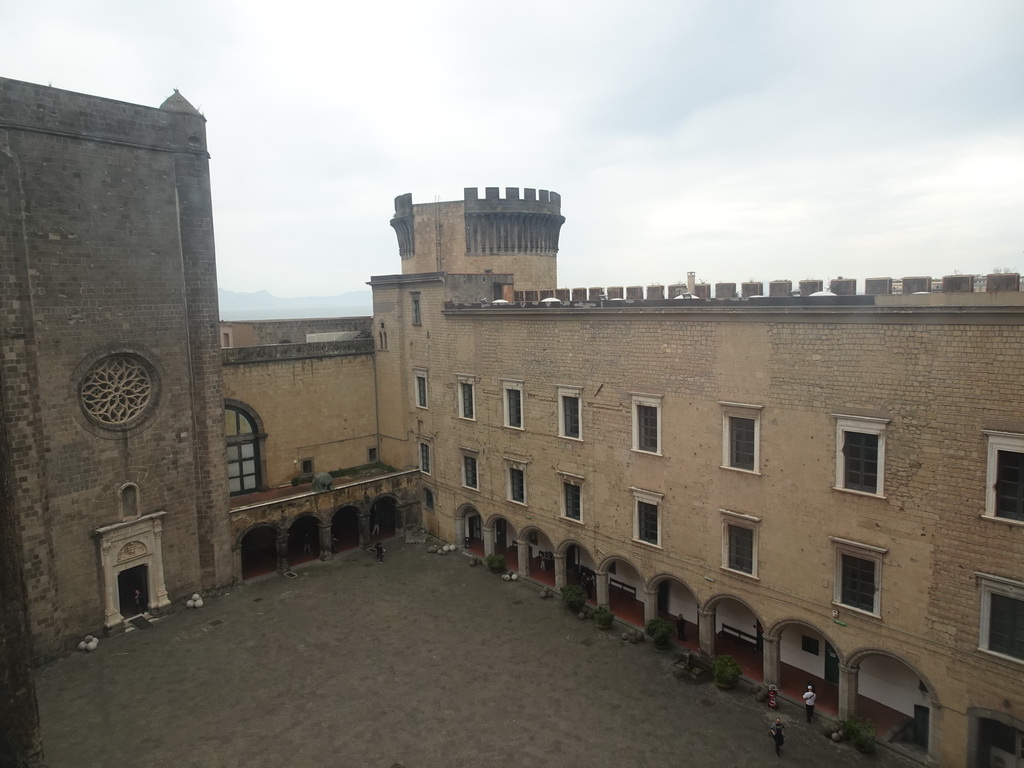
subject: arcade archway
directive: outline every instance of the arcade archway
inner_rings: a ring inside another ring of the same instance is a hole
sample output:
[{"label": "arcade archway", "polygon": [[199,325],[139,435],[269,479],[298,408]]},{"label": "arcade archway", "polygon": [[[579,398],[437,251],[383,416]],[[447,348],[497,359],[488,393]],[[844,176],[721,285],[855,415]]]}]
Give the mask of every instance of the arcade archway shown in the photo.
[{"label": "arcade archway", "polygon": [[262,525],[249,530],[242,538],[240,548],[242,579],[248,579],[276,571],[278,565],[277,542],[278,534],[275,528],[268,525]]}]

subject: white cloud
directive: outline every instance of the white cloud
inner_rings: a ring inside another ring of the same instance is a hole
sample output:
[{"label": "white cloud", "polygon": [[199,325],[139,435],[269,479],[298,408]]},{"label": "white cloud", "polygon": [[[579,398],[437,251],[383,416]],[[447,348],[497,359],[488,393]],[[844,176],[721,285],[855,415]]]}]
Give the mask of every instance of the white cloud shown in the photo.
[{"label": "white cloud", "polygon": [[156,106],[176,87],[208,117],[220,281],[233,290],[270,289],[284,296],[358,289],[369,276],[401,269],[389,221],[394,196],[411,191],[417,201],[460,198],[464,186],[530,186],[558,190],[566,217],[559,266],[562,285],[640,284],[680,279],[690,269],[709,281],[983,271],[1022,262],[1019,202],[1024,191],[1024,106],[1020,100],[1024,55],[1016,37],[1024,22],[1024,6],[1016,0],[825,3],[809,0],[655,0],[627,5],[607,0],[490,4],[460,0],[355,4],[184,1],[173,6],[65,1],[16,4],[5,10],[6,43],[0,54],[0,75]]}]

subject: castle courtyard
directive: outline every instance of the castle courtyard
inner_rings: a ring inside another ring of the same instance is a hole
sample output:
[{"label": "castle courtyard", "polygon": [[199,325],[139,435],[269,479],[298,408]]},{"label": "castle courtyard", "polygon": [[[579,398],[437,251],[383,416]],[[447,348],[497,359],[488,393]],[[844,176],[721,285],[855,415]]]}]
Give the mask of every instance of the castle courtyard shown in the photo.
[{"label": "castle courtyard", "polygon": [[[349,768],[429,768],[471,766],[622,766],[691,766],[737,768],[775,759],[767,729],[772,713],[741,687],[731,691],[674,679],[670,654],[620,641],[620,631],[605,632],[566,613],[557,601],[539,599],[540,586],[525,581],[507,582],[469,564],[461,553],[427,554],[425,545],[390,541],[383,566],[365,551],[355,550],[297,569],[294,579],[272,574],[208,599],[200,610],[181,610],[155,622],[152,628],[102,640],[97,651],[69,656],[36,672],[47,764],[51,768],[85,768],[112,765],[182,768],[314,766]],[[912,766],[916,763],[883,748],[870,757],[824,738],[822,724],[806,725],[802,706],[783,701],[779,713],[788,729],[782,760],[798,766]]]}]

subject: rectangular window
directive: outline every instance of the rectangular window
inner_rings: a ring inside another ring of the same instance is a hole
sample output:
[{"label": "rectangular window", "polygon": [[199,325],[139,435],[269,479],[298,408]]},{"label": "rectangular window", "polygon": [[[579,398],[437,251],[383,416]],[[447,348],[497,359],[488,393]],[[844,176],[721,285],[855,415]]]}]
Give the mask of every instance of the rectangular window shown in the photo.
[{"label": "rectangular window", "polygon": [[412,305],[412,325],[419,326],[422,324],[421,310],[420,293],[416,292],[410,294]]},{"label": "rectangular window", "polygon": [[979,633],[979,648],[1024,663],[1024,583],[988,574],[976,573],[982,589],[981,622]]},{"label": "rectangular window", "polygon": [[428,408],[428,402],[427,375],[425,371],[417,371],[414,373],[415,379],[416,405],[420,408]]},{"label": "rectangular window", "polygon": [[459,395],[458,399],[459,411],[459,416],[464,419],[475,420],[475,388],[472,377],[464,376],[459,376]]},{"label": "rectangular window", "polygon": [[746,514],[725,509],[721,509],[723,527],[722,538],[722,568],[757,578],[757,555],[758,535],[761,518]]},{"label": "rectangular window", "polygon": [[558,404],[559,436],[574,439],[582,439],[581,426],[581,399],[582,389],[561,386],[558,390]]},{"label": "rectangular window", "polygon": [[880,617],[880,598],[882,565],[887,549],[835,537],[829,537],[835,548],[834,603],[871,614]]},{"label": "rectangular window", "polygon": [[728,525],[729,545],[729,568],[744,573],[753,574],[754,552],[753,547],[754,533],[751,529],[735,525]]},{"label": "rectangular window", "polygon": [[420,443],[420,467],[421,471],[429,475],[431,471],[431,465],[430,446],[425,443]]},{"label": "rectangular window", "polygon": [[844,442],[843,451],[845,464],[844,475],[844,488],[861,491],[873,494],[877,492],[878,476],[878,435],[847,431],[844,435]]},{"label": "rectangular window", "polygon": [[875,598],[876,586],[874,561],[861,558],[846,554],[842,554],[842,578],[840,603],[871,613],[875,613]]},{"label": "rectangular window", "polygon": [[367,457],[368,463],[374,463],[378,461],[378,449],[375,447],[369,447],[367,451]]},{"label": "rectangular window", "polygon": [[987,485],[985,515],[1011,521],[1024,522],[1024,434],[989,431],[985,431],[988,438]]},{"label": "rectangular window", "polygon": [[518,466],[510,466],[508,470],[508,498],[512,501],[524,504],[526,503],[525,469]]},{"label": "rectangular window", "polygon": [[727,402],[721,402],[723,409],[723,468],[759,473],[759,442],[760,422],[762,406]]},{"label": "rectangular window", "polygon": [[638,531],[638,539],[644,542],[657,545],[659,539],[658,522],[659,524],[658,505],[638,500],[637,505]]},{"label": "rectangular window", "polygon": [[313,459],[309,458],[307,459],[303,459],[300,461],[301,469],[302,474],[307,475],[314,473],[314,463]]},{"label": "rectangular window", "polygon": [[730,467],[752,471],[755,467],[755,420],[741,417],[730,417]]},{"label": "rectangular window", "polygon": [[884,496],[883,479],[884,467],[886,419],[834,415],[837,421],[836,456],[836,488],[879,496]]},{"label": "rectangular window", "polygon": [[633,450],[661,455],[661,400],[660,396],[633,395]]},{"label": "rectangular window", "polygon": [[523,403],[522,382],[505,382],[503,386],[504,392],[504,408],[505,426],[518,429],[523,429]]},{"label": "rectangular window", "polygon": [[564,517],[572,520],[581,521],[581,486],[575,483],[563,481],[563,485]]},{"label": "rectangular window", "polygon": [[478,489],[478,465],[476,456],[463,455],[463,485],[469,488]]},{"label": "rectangular window", "polygon": [[424,504],[427,509],[434,509],[434,495],[433,491],[429,488],[424,488]]}]

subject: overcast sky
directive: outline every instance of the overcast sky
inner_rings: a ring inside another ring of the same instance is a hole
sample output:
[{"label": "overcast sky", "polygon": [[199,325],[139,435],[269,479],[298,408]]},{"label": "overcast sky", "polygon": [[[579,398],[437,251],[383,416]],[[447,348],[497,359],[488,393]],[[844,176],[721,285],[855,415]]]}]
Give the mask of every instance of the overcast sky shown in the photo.
[{"label": "overcast sky", "polygon": [[0,0],[4,31],[0,75],[156,107],[176,88],[207,117],[220,286],[234,291],[268,290],[280,296],[325,295],[363,289],[370,275],[400,272],[396,237],[389,225],[395,196],[410,191],[415,202],[461,199],[465,186],[536,187],[560,192],[564,217],[559,256],[559,287],[681,282],[688,270],[709,281],[986,273],[995,268],[1024,268],[1024,2],[1020,0],[676,0],[668,2],[417,0],[348,3],[215,0],[167,2]]}]

